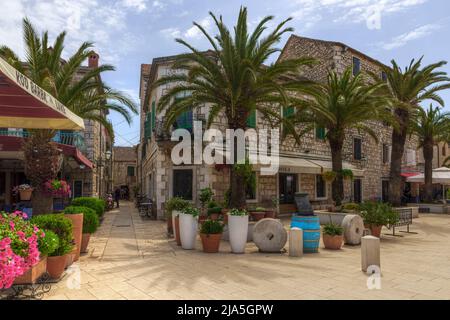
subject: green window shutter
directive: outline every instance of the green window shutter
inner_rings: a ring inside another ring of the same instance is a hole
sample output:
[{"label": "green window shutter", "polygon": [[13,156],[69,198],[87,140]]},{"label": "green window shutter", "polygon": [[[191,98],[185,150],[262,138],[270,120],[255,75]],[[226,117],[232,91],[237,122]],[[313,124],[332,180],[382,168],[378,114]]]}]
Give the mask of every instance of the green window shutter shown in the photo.
[{"label": "green window shutter", "polygon": [[154,101],[152,102],[151,119],[151,127],[154,128],[155,128],[156,114],[156,102]]},{"label": "green window shutter", "polygon": [[325,134],[326,135],[325,129],[324,127],[316,126],[316,138],[322,140],[326,139],[325,138]]},{"label": "green window shutter", "polygon": [[293,115],[295,110],[294,107],[283,107],[283,117],[285,118],[289,117]]},{"label": "green window shutter", "polygon": [[247,126],[247,127],[252,128],[256,128],[256,110],[253,110],[249,115],[246,122]]},{"label": "green window shutter", "polygon": [[131,177],[135,176],[135,167],[133,166],[128,166],[127,169],[127,175]]},{"label": "green window shutter", "polygon": [[185,129],[190,130],[193,128],[193,115],[192,111],[188,111],[183,113],[177,118],[176,123],[176,129],[181,128]]}]

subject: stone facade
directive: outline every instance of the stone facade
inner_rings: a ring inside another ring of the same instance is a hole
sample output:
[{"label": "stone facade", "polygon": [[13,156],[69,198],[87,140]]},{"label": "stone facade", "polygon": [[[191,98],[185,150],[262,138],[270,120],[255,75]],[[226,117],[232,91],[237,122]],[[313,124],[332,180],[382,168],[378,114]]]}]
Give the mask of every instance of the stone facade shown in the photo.
[{"label": "stone facade", "polygon": [[[158,214],[162,218],[165,201],[172,196],[174,170],[185,168],[193,170],[193,202],[198,203],[198,191],[204,187],[211,187],[215,193],[216,200],[222,201],[229,186],[229,171],[226,167],[220,170],[208,165],[184,166],[174,166],[170,158],[171,143],[156,138],[155,129],[148,140],[144,139],[144,120],[152,102],[157,104],[167,87],[158,87],[149,91],[141,90],[141,137],[138,160],[141,170],[139,178],[142,184],[142,191],[155,201]],[[248,200],[249,205],[256,205],[270,206],[270,202],[275,198],[280,198],[282,174],[290,174],[295,180],[295,192],[302,191],[309,193],[311,201],[316,208],[325,208],[331,204],[331,183],[325,183],[325,194],[320,197],[316,195],[316,185],[321,172],[331,170],[331,153],[327,142],[317,137],[314,131],[303,136],[300,145],[296,145],[293,138],[288,138],[280,144],[280,157],[290,159],[303,159],[316,165],[321,171],[313,173],[296,167],[281,166],[279,174],[271,176],[262,176],[257,168],[255,169],[257,182],[256,199]],[[392,128],[380,122],[372,122],[368,124],[378,135],[378,142],[366,133],[348,130],[344,146],[344,168],[352,168],[360,186],[361,200],[374,199],[383,199],[383,180],[389,179],[389,162]],[[328,70],[335,70],[340,73],[352,65],[354,56],[360,60],[361,70],[381,74],[381,63],[341,43],[290,36],[278,60],[301,57],[314,57],[318,62],[314,67],[301,69],[301,74],[309,79],[320,82],[326,80]],[[145,79],[149,85],[162,76],[177,71],[170,68],[174,57],[155,58],[145,74],[141,74],[141,82]],[[407,141],[403,167],[403,171],[416,171],[418,162],[417,139],[413,137]],[[345,181],[345,201],[354,201],[357,184],[351,181]],[[354,138],[361,139],[362,151],[361,160],[354,160]],[[208,105],[193,113],[193,119],[203,119],[208,117]],[[256,118],[256,130],[269,127],[268,122],[257,113]],[[212,127],[222,129],[226,128],[226,119],[224,115],[219,115]],[[164,112],[156,116],[156,122],[163,122]],[[280,210],[293,210],[289,204],[280,206]]]},{"label": "stone facade", "polygon": [[113,188],[127,186],[130,192],[131,197],[134,193],[132,192],[137,184],[136,172],[137,172],[137,147],[114,147],[113,150]]}]

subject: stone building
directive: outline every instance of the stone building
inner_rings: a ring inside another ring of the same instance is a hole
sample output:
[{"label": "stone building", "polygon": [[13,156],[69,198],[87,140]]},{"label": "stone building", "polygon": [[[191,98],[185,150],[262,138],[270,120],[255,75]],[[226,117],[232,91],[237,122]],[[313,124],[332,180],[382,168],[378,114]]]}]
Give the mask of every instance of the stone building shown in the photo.
[{"label": "stone building", "polygon": [[127,190],[129,195],[133,197],[134,193],[134,189],[137,184],[137,149],[134,145],[133,147],[113,147],[113,174],[112,172],[113,179],[113,188],[119,188],[123,190]]},{"label": "stone building", "polygon": [[[162,130],[165,114],[156,114],[156,105],[168,86],[155,88],[150,85],[163,75],[180,72],[171,68],[175,56],[154,58],[151,65],[146,65],[147,73],[141,73],[141,138],[139,148],[138,162],[141,169],[140,178],[143,192],[154,200],[159,218],[163,216],[164,205],[167,200],[176,195],[181,196],[198,204],[198,194],[200,189],[210,186],[214,191],[216,200],[223,201],[229,186],[229,169],[225,166],[203,165],[173,165],[170,155],[174,144]],[[324,138],[325,132],[320,127],[303,136],[300,145],[296,145],[291,137],[281,142],[279,155],[280,167],[276,175],[262,175],[258,167],[254,166],[256,187],[247,186],[246,194],[248,206],[268,206],[279,201],[279,213],[295,212],[294,194],[300,191],[309,193],[311,202],[316,209],[324,209],[331,205],[331,183],[324,181],[322,174],[327,171],[331,171],[331,153],[327,142]],[[353,170],[354,179],[345,181],[345,201],[360,202],[369,199],[388,200],[390,149],[392,128],[384,123],[372,121],[368,124],[378,133],[378,141],[374,141],[368,134],[351,130],[347,132],[343,153],[344,168]],[[315,81],[325,81],[328,70],[335,70],[340,73],[350,66],[355,73],[362,71],[371,71],[383,78],[380,62],[342,43],[305,38],[293,35],[288,40],[278,59],[280,60],[301,57],[314,57],[319,63],[313,67],[301,70],[301,75]],[[416,139],[413,137],[407,141],[402,169],[405,176],[417,171],[418,156]],[[205,105],[199,110],[193,110],[178,118],[173,127],[192,130],[192,120],[205,120],[208,116],[209,106]],[[257,130],[269,127],[267,121],[256,112],[248,126]],[[223,130],[227,127],[225,115],[219,115],[211,127]],[[282,115],[289,110],[278,110]],[[144,79],[147,84],[143,89]]]}]

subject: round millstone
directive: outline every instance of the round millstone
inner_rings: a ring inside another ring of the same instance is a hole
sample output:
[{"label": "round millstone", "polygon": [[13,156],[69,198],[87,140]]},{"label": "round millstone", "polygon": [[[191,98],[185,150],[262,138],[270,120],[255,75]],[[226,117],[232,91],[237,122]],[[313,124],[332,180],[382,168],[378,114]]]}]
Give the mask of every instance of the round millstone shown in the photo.
[{"label": "round millstone", "polygon": [[261,252],[274,253],[279,253],[283,249],[286,244],[287,240],[287,232],[280,221],[273,219],[268,218],[260,220],[256,223],[253,229],[253,241],[258,248]]},{"label": "round millstone", "polygon": [[344,229],[344,240],[345,244],[354,245],[360,245],[364,230],[364,223],[362,218],[358,215],[346,215],[343,220],[341,225]]}]

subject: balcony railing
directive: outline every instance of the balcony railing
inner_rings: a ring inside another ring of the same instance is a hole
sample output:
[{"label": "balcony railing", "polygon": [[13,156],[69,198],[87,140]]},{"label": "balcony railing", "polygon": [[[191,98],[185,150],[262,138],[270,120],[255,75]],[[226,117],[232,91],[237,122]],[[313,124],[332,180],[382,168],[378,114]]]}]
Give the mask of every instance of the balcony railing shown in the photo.
[{"label": "balcony railing", "polygon": [[[85,140],[83,134],[79,132],[63,131],[57,131],[52,141],[57,143],[74,146],[82,152],[86,150]],[[0,129],[0,136],[11,136],[24,138],[29,136],[29,132],[25,130],[20,130]]]}]

